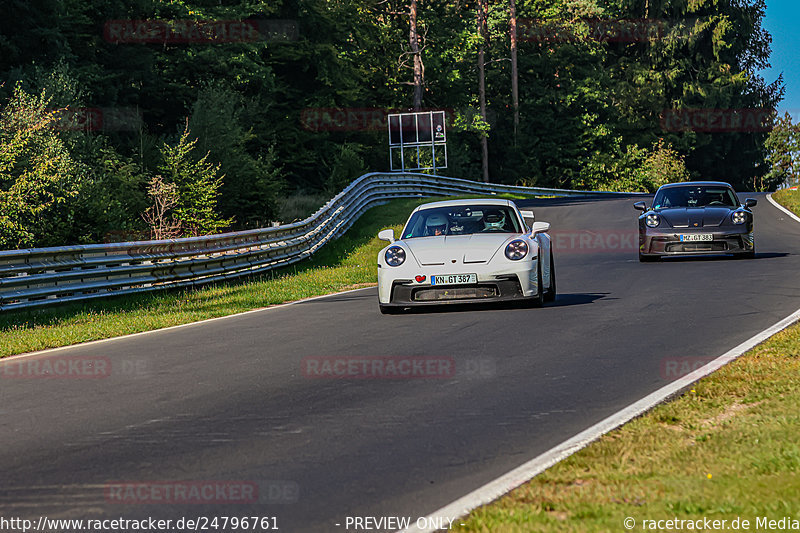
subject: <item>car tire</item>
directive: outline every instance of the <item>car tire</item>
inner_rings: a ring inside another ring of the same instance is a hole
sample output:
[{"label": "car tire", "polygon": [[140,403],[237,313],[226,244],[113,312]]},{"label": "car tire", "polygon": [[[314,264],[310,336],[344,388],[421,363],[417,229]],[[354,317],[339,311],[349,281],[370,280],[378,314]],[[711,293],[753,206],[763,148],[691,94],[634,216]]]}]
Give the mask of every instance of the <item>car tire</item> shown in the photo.
[{"label": "car tire", "polygon": [[401,307],[391,306],[379,304],[379,307],[381,314],[388,315],[394,315],[399,314],[403,311]]},{"label": "car tire", "polygon": [[640,253],[638,257],[639,258],[639,262],[656,262],[660,260],[659,256],[655,255],[645,255]]},{"label": "car tire", "polygon": [[554,258],[551,249],[550,258],[550,281],[549,288],[544,296],[544,302],[551,302],[555,300],[557,295],[556,280],[555,268],[554,263]]}]

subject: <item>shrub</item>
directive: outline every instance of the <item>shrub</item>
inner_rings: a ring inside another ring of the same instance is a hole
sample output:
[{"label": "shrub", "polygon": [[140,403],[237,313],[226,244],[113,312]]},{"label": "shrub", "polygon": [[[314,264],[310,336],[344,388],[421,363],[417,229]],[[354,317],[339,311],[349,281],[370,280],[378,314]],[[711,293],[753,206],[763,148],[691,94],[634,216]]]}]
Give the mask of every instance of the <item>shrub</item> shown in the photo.
[{"label": "shrub", "polygon": [[75,161],[53,126],[57,118],[57,112],[49,108],[50,100],[43,91],[37,95],[29,95],[17,84],[10,100],[0,114],[0,248],[19,248],[50,243],[64,233],[70,222],[59,217],[58,208],[78,194],[83,166]]}]

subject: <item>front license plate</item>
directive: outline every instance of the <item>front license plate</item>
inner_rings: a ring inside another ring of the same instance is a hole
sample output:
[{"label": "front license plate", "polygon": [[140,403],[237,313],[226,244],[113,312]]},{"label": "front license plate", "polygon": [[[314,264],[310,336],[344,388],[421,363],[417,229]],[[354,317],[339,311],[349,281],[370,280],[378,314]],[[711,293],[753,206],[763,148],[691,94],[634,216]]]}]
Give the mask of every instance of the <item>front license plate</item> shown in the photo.
[{"label": "front license plate", "polygon": [[473,284],[477,283],[477,274],[457,274],[455,275],[436,275],[432,276],[432,285],[448,285],[469,284]]},{"label": "front license plate", "polygon": [[713,241],[713,234],[680,234],[679,237],[681,242],[702,242]]}]

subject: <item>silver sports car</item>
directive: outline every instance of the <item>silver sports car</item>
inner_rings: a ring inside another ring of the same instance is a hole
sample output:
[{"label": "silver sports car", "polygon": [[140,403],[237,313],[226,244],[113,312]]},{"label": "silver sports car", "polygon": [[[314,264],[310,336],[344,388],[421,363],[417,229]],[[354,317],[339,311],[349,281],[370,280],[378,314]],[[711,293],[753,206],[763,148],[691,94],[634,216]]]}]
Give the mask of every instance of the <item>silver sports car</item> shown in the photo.
[{"label": "silver sports car", "polygon": [[753,231],[753,214],[750,208],[757,204],[756,199],[748,199],[741,205],[731,185],[721,182],[685,182],[665,185],[659,188],[655,195],[652,206],[648,208],[645,202],[636,202],[633,207],[643,212],[639,219],[639,260],[643,262],[657,260],[664,256],[710,254],[733,254],[738,257],[754,258],[755,246]]}]

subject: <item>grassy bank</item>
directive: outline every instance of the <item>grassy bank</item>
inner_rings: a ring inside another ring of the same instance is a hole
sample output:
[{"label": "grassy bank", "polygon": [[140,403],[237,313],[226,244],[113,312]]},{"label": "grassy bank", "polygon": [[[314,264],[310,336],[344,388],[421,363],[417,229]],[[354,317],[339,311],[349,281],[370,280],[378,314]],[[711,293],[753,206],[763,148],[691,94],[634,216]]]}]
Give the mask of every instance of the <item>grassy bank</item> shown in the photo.
[{"label": "grassy bank", "polygon": [[300,193],[291,195],[281,200],[278,206],[278,219],[282,224],[286,224],[303,220],[307,217],[313,214],[330,200],[330,196],[325,194],[306,194]]},{"label": "grassy bank", "polygon": [[374,237],[380,229],[393,227],[398,234],[411,209],[430,199],[395,200],[365,213],[343,237],[327,245],[310,260],[258,277],[197,289],[115,297],[103,301],[0,314],[0,357],[42,349],[57,347],[182,324],[363,286],[374,285],[376,281],[376,255],[385,243]]},{"label": "grassy bank", "polygon": [[773,199],[796,214],[800,214],[800,190],[791,190],[785,189],[773,193]]},{"label": "grassy bank", "polygon": [[[750,520],[752,526],[743,530],[755,530],[755,517],[778,519],[788,515],[800,519],[800,505],[796,496],[800,491],[800,411],[800,326],[791,327],[699,383],[690,392],[611,433],[488,506],[475,510],[457,531],[482,532],[576,532],[625,531],[624,521],[628,516],[636,519],[635,531],[643,531],[643,521],[676,518],[686,520],[715,519],[732,521],[738,517]],[[690,530],[694,529],[673,527],[667,530]]]},{"label": "grassy bank", "polygon": [[[641,531],[658,529],[645,520],[719,520],[719,531],[789,530],[790,526],[768,522],[789,517],[800,520],[800,431],[800,325],[793,325],[714,374],[696,383],[691,391],[612,432],[497,501],[472,512],[455,531],[480,532],[568,532]],[[782,191],[773,198],[800,214],[800,192]],[[705,525],[664,522],[661,531],[711,531]],[[626,518],[635,520],[633,529],[625,528]],[[742,520],[749,520],[749,526],[742,526]]]}]

